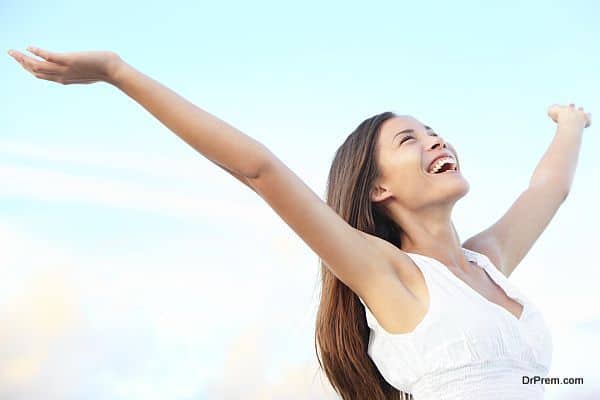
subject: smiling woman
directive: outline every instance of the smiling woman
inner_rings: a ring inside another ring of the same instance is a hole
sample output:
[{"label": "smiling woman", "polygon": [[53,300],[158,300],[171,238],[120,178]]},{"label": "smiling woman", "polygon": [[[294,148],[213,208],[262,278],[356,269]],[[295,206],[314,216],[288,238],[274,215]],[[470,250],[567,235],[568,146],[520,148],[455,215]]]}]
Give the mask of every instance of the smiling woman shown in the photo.
[{"label": "smiling woman", "polygon": [[507,279],[550,221],[569,191],[579,151],[581,133],[591,122],[591,115],[573,106],[552,106],[547,113],[558,125],[555,139],[533,174],[529,187],[494,225],[462,243],[451,219],[454,205],[471,189],[460,168],[457,153],[453,146],[416,118],[387,111],[363,120],[336,151],[328,176],[325,202],[264,145],[192,103],[124,62],[118,54],[109,51],[58,53],[29,48],[40,60],[12,50],[8,53],[35,77],[67,85],[106,82],[128,95],[196,151],[252,189],[320,257],[322,285],[315,332],[316,356],[333,387],[344,400],[443,399],[450,400],[543,399],[544,387],[540,384],[522,385],[521,376],[546,376],[550,367],[552,348],[551,335],[540,311],[519,288]]}]

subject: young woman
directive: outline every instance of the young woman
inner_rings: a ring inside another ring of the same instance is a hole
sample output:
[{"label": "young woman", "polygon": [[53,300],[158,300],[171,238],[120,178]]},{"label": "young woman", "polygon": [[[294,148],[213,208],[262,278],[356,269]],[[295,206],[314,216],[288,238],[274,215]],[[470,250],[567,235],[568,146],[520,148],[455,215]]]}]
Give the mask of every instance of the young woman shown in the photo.
[{"label": "young woman", "polygon": [[330,170],[325,203],[264,145],[196,106],[126,63],[114,52],[83,52],[59,53],[29,47],[39,59],[13,50],[8,53],[35,77],[64,84],[108,82],[130,96],[188,144],[256,192],[321,257],[322,291],[316,326],[317,359],[336,391],[346,400],[435,399],[542,399],[544,385],[524,379],[545,376],[549,371],[552,349],[551,335],[539,310],[508,278],[544,230],[568,194],[575,171],[583,129],[591,124],[591,115],[573,105],[549,107],[548,114],[557,124],[556,136],[531,177],[529,186],[495,224],[461,244],[451,218],[454,204],[468,192],[470,186],[461,173],[456,150],[435,131],[414,118],[385,112],[364,120],[337,150]]}]

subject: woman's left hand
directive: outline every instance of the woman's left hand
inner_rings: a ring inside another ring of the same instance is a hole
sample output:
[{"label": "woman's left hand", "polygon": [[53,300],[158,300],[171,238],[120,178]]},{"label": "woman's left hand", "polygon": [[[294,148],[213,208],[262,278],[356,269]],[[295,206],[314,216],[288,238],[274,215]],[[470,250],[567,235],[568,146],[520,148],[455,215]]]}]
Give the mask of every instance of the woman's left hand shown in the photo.
[{"label": "woman's left hand", "polygon": [[575,104],[572,103],[568,106],[563,106],[555,104],[548,108],[548,116],[555,122],[559,124],[568,123],[572,123],[579,126],[583,128],[588,128],[591,124],[591,113],[585,113],[583,107],[579,107],[578,109],[575,109]]}]

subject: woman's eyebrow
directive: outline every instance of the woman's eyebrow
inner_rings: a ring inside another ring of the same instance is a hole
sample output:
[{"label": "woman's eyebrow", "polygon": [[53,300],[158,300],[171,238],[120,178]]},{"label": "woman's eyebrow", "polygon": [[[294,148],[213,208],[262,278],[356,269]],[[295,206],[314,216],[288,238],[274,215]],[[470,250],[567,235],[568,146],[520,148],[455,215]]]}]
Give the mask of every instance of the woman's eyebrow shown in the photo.
[{"label": "woman's eyebrow", "polygon": [[[409,129],[405,129],[395,134],[393,138],[392,137],[392,142],[394,141],[396,137],[402,134],[413,133],[415,132],[414,129],[408,128]],[[433,131],[433,129],[431,127],[424,125],[425,130],[429,130]]]}]

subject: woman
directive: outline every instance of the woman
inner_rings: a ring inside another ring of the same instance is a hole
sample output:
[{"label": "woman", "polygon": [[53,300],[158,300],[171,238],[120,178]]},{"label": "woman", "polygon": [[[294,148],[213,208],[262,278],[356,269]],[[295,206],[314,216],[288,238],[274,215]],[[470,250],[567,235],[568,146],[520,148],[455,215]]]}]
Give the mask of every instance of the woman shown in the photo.
[{"label": "woman", "polygon": [[533,174],[529,186],[497,223],[461,244],[450,217],[454,204],[468,192],[470,186],[461,173],[456,150],[429,127],[414,118],[385,112],[364,120],[337,151],[329,173],[326,204],[262,144],[196,106],[130,66],[113,52],[56,53],[29,47],[41,60],[12,50],[8,53],[37,78],[68,84],[104,81],[113,85],[132,98],[195,149],[260,195],[321,258],[322,292],[316,327],[317,357],[330,382],[343,399],[521,399],[542,399],[544,385],[523,379],[546,376],[550,366],[552,346],[551,336],[539,310],[507,279],[543,231],[569,192],[578,156],[583,129],[591,124],[591,115],[574,106],[552,106],[547,113],[558,125],[554,140]]}]

